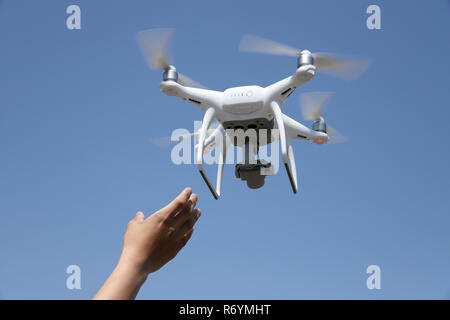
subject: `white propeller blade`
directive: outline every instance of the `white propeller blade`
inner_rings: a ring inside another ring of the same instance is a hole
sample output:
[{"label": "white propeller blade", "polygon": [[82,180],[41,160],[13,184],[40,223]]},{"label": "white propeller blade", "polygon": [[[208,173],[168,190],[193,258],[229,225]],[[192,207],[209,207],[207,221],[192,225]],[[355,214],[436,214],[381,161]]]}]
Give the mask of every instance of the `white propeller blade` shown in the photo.
[{"label": "white propeller blade", "polygon": [[318,120],[322,115],[326,104],[333,94],[332,92],[312,92],[310,93],[304,93],[300,95],[300,102],[302,114],[305,120]]},{"label": "white propeller blade", "polygon": [[[191,132],[191,133],[179,136],[179,139],[173,141],[170,136],[151,138],[151,142],[157,146],[160,147],[164,148],[169,147],[179,142],[183,139],[190,139],[191,137],[195,137],[197,141],[199,135],[199,131],[195,131],[197,132]],[[211,124],[208,130],[208,134],[210,134],[221,124],[217,122],[216,122],[212,124]]]},{"label": "white propeller blade", "polygon": [[301,50],[270,40],[260,37],[247,34],[243,36],[240,43],[239,50],[243,52],[254,52],[261,53],[278,55],[287,56],[297,56],[300,54]]},{"label": "white propeller blade", "polygon": [[[319,70],[342,78],[348,80],[354,80],[367,70],[370,65],[371,61],[367,59],[353,58],[326,53],[313,53],[314,64]],[[240,51],[247,52],[252,52],[269,54],[287,56],[299,56],[302,50],[260,37],[251,35],[244,35],[239,46]]]},{"label": "white propeller blade", "polygon": [[327,125],[327,133],[329,137],[329,142],[327,143],[342,143],[348,141],[348,139],[332,127]]},{"label": "white propeller blade", "polygon": [[320,70],[327,73],[340,77],[346,80],[353,80],[357,78],[363,74],[369,67],[371,63],[370,59],[353,58],[341,56],[325,53],[317,53],[313,54],[314,62],[315,66]]},{"label": "white propeller blade", "polygon": [[[302,114],[305,120],[319,120],[323,115],[324,110],[327,103],[333,94],[334,93],[328,92],[313,92],[311,93],[303,93],[300,97],[300,101]],[[329,143],[340,143],[349,140],[332,127],[327,124],[327,133],[329,137]]]},{"label": "white propeller blade", "polygon": [[173,140],[172,141],[171,136],[160,137],[154,138],[151,139],[151,142],[157,146],[163,148],[169,147],[184,139],[188,138],[189,139],[193,136],[199,135],[198,134],[198,132],[193,132],[195,133],[192,133],[180,136],[178,140]]},{"label": "white propeller blade", "polygon": [[[150,29],[142,31],[137,34],[137,39],[141,50],[150,68],[155,69],[168,70],[171,66],[170,50],[171,40],[175,29]],[[205,87],[197,82],[178,72],[178,81],[181,85],[189,87],[201,88],[205,89]]]},{"label": "white propeller blade", "polygon": [[206,87],[195,81],[183,74],[179,73],[178,74],[178,83],[179,83],[184,86],[189,87],[197,88],[206,89]]},{"label": "white propeller blade", "polygon": [[169,68],[171,64],[170,53],[169,55],[170,49],[171,40],[174,30],[175,29],[151,29],[142,31],[137,34],[137,39],[141,49],[142,53],[146,59],[148,64],[151,69],[160,69],[165,70]]}]

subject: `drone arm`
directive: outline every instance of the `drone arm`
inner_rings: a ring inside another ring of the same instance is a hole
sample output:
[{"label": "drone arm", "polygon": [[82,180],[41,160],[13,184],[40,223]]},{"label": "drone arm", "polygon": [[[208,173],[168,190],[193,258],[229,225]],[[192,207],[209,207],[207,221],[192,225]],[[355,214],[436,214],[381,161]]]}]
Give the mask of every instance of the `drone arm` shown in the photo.
[{"label": "drone arm", "polygon": [[313,130],[308,128],[302,124],[284,114],[282,116],[285,128],[286,134],[289,137],[294,139],[311,140],[321,139],[327,141],[329,136],[325,133]]},{"label": "drone arm", "polygon": [[299,86],[307,82],[313,78],[315,74],[315,66],[311,65],[303,65],[297,69],[294,75],[290,76],[279,81],[267,87],[266,88],[267,96],[269,99],[277,101],[281,103]]},{"label": "drone arm", "polygon": [[280,106],[277,102],[273,101],[270,106],[274,115],[275,119],[279,132],[280,143],[281,147],[282,159],[286,169],[291,185],[293,192],[296,193],[298,189],[297,184],[297,177],[295,161],[293,151],[290,140],[291,139],[287,137],[284,123],[283,116]]},{"label": "drone arm", "polygon": [[160,84],[160,88],[162,92],[170,96],[175,96],[186,101],[191,103],[200,108],[201,110],[206,111],[208,107],[212,107],[216,109],[220,108],[222,101],[222,92],[212,90],[197,88],[183,86],[176,82],[171,80],[166,81],[162,81]]}]

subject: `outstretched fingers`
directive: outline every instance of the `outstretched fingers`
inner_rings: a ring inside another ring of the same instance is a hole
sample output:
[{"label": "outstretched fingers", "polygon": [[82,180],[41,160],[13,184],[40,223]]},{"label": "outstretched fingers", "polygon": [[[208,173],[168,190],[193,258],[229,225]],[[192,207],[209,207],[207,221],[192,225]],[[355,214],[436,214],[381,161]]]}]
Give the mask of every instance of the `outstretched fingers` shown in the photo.
[{"label": "outstretched fingers", "polygon": [[178,229],[179,228],[187,221],[192,218],[194,209],[197,203],[198,197],[196,194],[192,194],[186,204],[184,208],[174,216],[173,221],[173,226]]},{"label": "outstretched fingers", "polygon": [[179,229],[179,233],[184,237],[192,230],[195,224],[198,220],[201,215],[201,210],[197,208],[195,208],[190,215],[187,220],[183,223]]},{"label": "outstretched fingers", "polygon": [[[196,208],[198,198],[197,194],[192,193],[191,188],[185,188],[174,200],[165,207],[154,213],[161,218],[163,223],[171,230],[172,238],[178,245],[178,250],[185,246],[191,237],[194,231],[193,227],[201,215],[200,209]],[[140,218],[142,217],[138,217],[136,219]]]},{"label": "outstretched fingers", "polygon": [[162,217],[160,218],[166,219],[174,217],[177,213],[184,209],[186,205],[192,194],[192,189],[188,187],[187,187],[171,202],[166,206],[158,211],[157,210],[157,214]]}]

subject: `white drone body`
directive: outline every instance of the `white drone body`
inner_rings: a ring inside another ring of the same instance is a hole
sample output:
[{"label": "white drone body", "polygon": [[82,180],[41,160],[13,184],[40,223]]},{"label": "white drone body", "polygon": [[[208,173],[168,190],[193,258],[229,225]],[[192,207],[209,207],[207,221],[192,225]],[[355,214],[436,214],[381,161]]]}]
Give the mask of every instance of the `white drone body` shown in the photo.
[{"label": "white drone body", "polygon": [[[345,61],[325,54],[312,54],[306,50],[302,51],[253,36],[246,36],[241,43],[241,50],[296,56],[298,57],[297,69],[294,74],[264,88],[256,85],[229,88],[222,92],[202,88],[192,80],[178,73],[169,61],[167,49],[172,29],[154,29],[141,32],[138,36],[143,52],[148,58],[151,68],[164,70],[164,79],[159,86],[162,92],[169,96],[177,97],[194,105],[204,112],[203,122],[197,134],[198,138],[196,161],[200,173],[215,199],[220,198],[223,171],[228,147],[232,144],[243,148],[245,163],[236,166],[236,176],[240,177],[238,168],[242,168],[242,179],[246,181],[250,188],[260,188],[264,183],[264,178],[259,171],[264,164],[253,165],[248,162],[257,155],[259,146],[279,139],[282,158],[293,192],[297,194],[298,188],[297,173],[291,139],[308,140],[321,145],[333,139],[333,135],[337,140],[342,140],[340,135],[326,125],[321,112],[330,94],[322,94],[305,96],[304,117],[314,121],[313,130],[282,113],[282,104],[298,87],[314,78],[317,68],[347,76],[362,71],[361,63],[350,65],[349,60]],[[278,129],[278,134],[268,141],[254,141],[234,139],[227,134],[228,130],[235,131],[239,129],[246,130]],[[203,155],[217,146],[219,159],[216,185],[214,188],[203,167]],[[208,137],[208,129],[215,118],[220,124]]]}]

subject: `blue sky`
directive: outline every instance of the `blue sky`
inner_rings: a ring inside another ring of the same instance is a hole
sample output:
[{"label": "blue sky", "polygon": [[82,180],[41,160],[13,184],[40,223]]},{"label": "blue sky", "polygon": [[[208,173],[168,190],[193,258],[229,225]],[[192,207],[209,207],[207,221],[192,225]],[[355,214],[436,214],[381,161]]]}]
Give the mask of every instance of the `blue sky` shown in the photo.
[{"label": "blue sky", "polygon": [[[5,0],[0,9],[0,299],[90,299],[112,270],[119,256],[125,225],[139,209],[148,215],[168,202],[186,185],[198,193],[203,215],[189,244],[167,267],[150,276],[137,298],[148,299],[337,299],[450,298],[450,178],[448,137],[450,65],[449,57],[450,5],[448,1],[299,1],[129,1]],[[159,148],[150,142],[153,138],[168,135],[176,128],[192,129],[194,120],[202,120],[202,111],[177,99],[172,99],[159,92],[160,72],[149,71],[134,39],[137,31],[157,27],[176,27],[173,49],[176,68],[216,91],[239,85],[267,85],[295,72],[296,62],[293,58],[238,53],[237,47],[243,33],[252,33],[308,50],[350,54],[372,58],[373,66],[359,80],[347,82],[319,73],[314,80],[300,88],[283,104],[283,112],[301,121],[298,99],[300,92],[336,91],[328,106],[325,119],[349,138],[348,143],[319,146],[299,141],[294,144],[300,192],[293,196],[285,171],[267,179],[263,189],[251,190],[234,177],[234,166],[225,167],[222,199],[214,201],[194,166],[171,164],[170,149]],[[82,267],[82,290],[66,290],[66,266],[74,264]],[[82,9],[82,30],[66,30],[66,7],[77,3]],[[380,5],[382,30],[366,29],[366,9],[371,3]],[[366,289],[366,268],[373,264],[381,266],[381,290]]]}]

